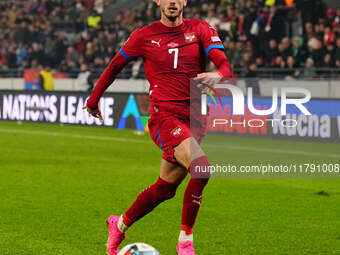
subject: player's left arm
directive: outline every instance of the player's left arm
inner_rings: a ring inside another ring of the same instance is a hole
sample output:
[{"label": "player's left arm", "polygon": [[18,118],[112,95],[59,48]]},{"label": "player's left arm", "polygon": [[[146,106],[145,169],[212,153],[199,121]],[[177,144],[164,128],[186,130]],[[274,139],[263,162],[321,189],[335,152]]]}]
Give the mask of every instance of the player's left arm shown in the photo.
[{"label": "player's left arm", "polygon": [[233,74],[231,66],[225,54],[222,50],[218,49],[212,49],[209,53],[209,57],[212,61],[216,67],[217,69],[216,71],[210,72],[201,73],[197,75],[197,78],[229,78],[233,77]]},{"label": "player's left arm", "polygon": [[213,72],[207,72],[198,74],[197,78],[228,78],[233,76],[232,70],[229,62],[224,52],[224,47],[218,35],[217,31],[206,22],[204,21],[200,21],[199,28],[199,36],[206,55],[210,58],[217,68],[217,70]]}]

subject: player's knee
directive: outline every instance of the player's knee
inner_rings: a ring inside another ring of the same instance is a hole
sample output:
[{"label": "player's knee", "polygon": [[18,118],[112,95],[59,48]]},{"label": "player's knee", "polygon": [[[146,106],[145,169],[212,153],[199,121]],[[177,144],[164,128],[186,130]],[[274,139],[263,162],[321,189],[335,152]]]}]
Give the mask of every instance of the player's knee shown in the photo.
[{"label": "player's knee", "polygon": [[202,179],[207,181],[211,176],[211,168],[210,163],[207,157],[206,156],[202,156],[193,160],[190,165],[190,174],[192,178]]},{"label": "player's knee", "polygon": [[167,182],[159,178],[159,180],[157,183],[157,190],[156,188],[157,195],[157,199],[159,202],[167,200],[172,198],[175,196],[178,185],[175,185],[177,184]]},{"label": "player's knee", "polygon": [[193,158],[194,159],[205,155],[203,151],[198,143],[195,138],[191,137],[186,139],[180,144],[176,147],[175,148],[175,152],[174,154],[177,161],[181,164],[187,168],[188,168]]},{"label": "player's knee", "polygon": [[164,201],[167,200],[168,200],[174,197],[176,193],[177,187],[171,186],[167,186],[169,185],[165,186],[159,187],[158,192],[159,190],[159,196],[160,200]]}]

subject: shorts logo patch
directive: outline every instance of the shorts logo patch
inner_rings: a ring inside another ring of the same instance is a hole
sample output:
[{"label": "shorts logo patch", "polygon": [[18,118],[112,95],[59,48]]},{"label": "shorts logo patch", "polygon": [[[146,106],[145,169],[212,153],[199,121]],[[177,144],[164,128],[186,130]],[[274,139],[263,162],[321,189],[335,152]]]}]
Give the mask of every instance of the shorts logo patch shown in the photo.
[{"label": "shorts logo patch", "polygon": [[182,135],[183,131],[182,128],[177,126],[177,128],[176,126],[173,130],[172,129],[170,133],[176,138]]}]

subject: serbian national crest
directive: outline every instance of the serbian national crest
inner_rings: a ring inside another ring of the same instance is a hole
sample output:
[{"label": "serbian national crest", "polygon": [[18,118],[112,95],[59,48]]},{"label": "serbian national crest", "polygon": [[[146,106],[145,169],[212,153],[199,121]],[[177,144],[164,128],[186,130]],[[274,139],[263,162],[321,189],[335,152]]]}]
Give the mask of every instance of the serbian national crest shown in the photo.
[{"label": "serbian national crest", "polygon": [[187,43],[191,43],[197,41],[197,38],[194,32],[189,32],[191,33],[186,33],[184,34],[185,38],[185,42]]},{"label": "serbian national crest", "polygon": [[173,129],[172,129],[170,133],[176,138],[182,135],[183,131],[183,129],[181,127],[177,126]]}]

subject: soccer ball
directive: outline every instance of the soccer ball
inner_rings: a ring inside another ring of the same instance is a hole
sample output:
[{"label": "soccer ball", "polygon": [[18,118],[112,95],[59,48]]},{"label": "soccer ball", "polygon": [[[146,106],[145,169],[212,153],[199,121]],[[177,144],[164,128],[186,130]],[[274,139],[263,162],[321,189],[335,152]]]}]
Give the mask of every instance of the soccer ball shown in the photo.
[{"label": "soccer ball", "polygon": [[117,254],[120,255],[160,255],[160,254],[156,249],[149,245],[144,243],[134,243],[126,246]]}]

